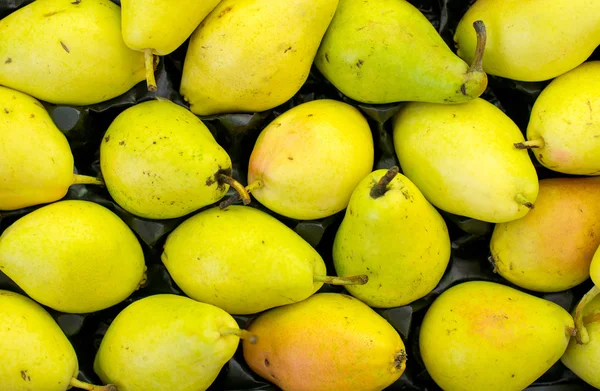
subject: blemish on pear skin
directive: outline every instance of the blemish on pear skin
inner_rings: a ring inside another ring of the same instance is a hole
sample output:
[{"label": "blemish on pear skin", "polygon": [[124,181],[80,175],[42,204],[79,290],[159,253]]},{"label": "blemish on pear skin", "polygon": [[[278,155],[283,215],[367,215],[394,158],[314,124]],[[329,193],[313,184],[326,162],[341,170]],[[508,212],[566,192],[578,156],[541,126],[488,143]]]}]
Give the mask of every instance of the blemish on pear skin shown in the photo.
[{"label": "blemish on pear skin", "polygon": [[5,61],[5,64],[9,64],[12,63],[12,59],[11,58],[7,58]]},{"label": "blemish on pear skin", "polygon": [[330,63],[330,61],[327,53],[325,53],[324,58],[325,56],[325,60],[329,63]]},{"label": "blemish on pear skin", "polygon": [[70,4],[77,5],[81,3],[81,0],[76,0],[74,1]]},{"label": "blemish on pear skin", "polygon": [[33,114],[30,114],[30,118],[35,118],[35,114],[31,113]]},{"label": "blemish on pear skin", "polygon": [[219,13],[218,18],[221,18],[226,14],[232,10],[232,7],[226,7],[224,10]]},{"label": "blemish on pear skin", "polygon": [[70,53],[70,51],[68,47],[61,41],[59,41],[64,50],[68,53]]},{"label": "blemish on pear skin", "polygon": [[292,47],[291,46],[289,47],[286,49],[285,49],[284,53],[286,53],[291,50],[292,50]]},{"label": "blemish on pear skin", "polygon": [[121,140],[119,143],[119,145],[124,146],[126,144],[124,140]]},{"label": "blemish on pear skin", "polygon": [[109,142],[110,138],[110,135],[107,135],[104,139],[105,142]]},{"label": "blemish on pear skin", "polygon": [[4,112],[7,114],[9,114],[9,110],[6,108],[4,108]]},{"label": "blemish on pear skin", "polygon": [[356,66],[359,68],[363,65],[364,61],[361,59],[360,59],[356,62]]}]

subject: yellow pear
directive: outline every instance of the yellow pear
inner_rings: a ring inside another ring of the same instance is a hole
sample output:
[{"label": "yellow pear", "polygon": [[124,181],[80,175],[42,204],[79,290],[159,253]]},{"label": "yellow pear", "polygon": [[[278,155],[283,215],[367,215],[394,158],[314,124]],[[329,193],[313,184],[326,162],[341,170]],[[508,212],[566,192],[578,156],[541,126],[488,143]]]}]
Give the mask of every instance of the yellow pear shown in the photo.
[{"label": "yellow pear", "polygon": [[42,304],[59,311],[70,313],[89,313],[110,307],[123,301],[137,289],[145,278],[144,254],[140,245],[130,228],[115,214],[103,206],[87,201],[58,201],[38,209],[22,217],[6,229],[0,237],[0,269],[33,299]]},{"label": "yellow pear", "polygon": [[38,99],[56,104],[85,105],[106,101],[122,94],[144,79],[144,54],[130,49],[124,44],[121,32],[121,17],[120,8],[109,0],[37,0],[0,20],[0,84],[27,93]]},{"label": "yellow pear", "polygon": [[573,319],[569,313],[557,304],[522,292],[502,284],[480,281],[471,281],[453,286],[441,294],[433,303],[426,313],[419,333],[419,347],[425,367],[436,383],[445,391],[520,391],[526,388],[558,361],[566,349],[574,329]]},{"label": "yellow pear", "polygon": [[[589,314],[594,312],[594,307],[588,310],[588,306],[600,293],[600,246],[596,251],[590,265],[590,276],[594,285],[590,291],[586,293],[577,305],[574,316],[577,329],[576,337],[578,344],[582,344],[587,345],[590,341],[590,335],[588,327],[584,324],[589,323],[589,318],[585,320],[586,313]],[[591,326],[595,331],[597,329],[595,323]],[[595,317],[593,324],[598,320]],[[593,345],[596,346],[598,342],[597,340]]]},{"label": "yellow pear", "polygon": [[45,108],[36,99],[17,91],[0,86],[0,155],[2,159],[0,166],[0,210],[14,210],[39,204],[57,201],[65,196],[70,186],[74,184],[103,184],[100,180],[88,176],[74,175],[74,160],[67,140],[63,133],[56,127]]},{"label": "yellow pear", "polygon": [[185,100],[189,102],[191,111],[200,115],[210,115],[222,113],[264,111],[285,103],[298,92],[306,80],[321,40],[334,15],[339,0],[289,0],[283,1],[261,0],[223,0],[203,21],[192,35],[185,60],[180,91]]}]

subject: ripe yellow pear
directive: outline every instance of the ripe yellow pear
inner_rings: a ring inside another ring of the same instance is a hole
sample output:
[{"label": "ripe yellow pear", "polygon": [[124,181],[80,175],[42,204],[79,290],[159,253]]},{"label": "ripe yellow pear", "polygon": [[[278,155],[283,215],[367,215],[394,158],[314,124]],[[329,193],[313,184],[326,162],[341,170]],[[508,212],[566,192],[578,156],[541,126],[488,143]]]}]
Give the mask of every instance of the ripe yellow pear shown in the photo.
[{"label": "ripe yellow pear", "polygon": [[142,248],[130,228],[115,214],[103,206],[87,201],[59,201],[36,210],[19,219],[5,230],[0,238],[0,269],[33,299],[42,304],[59,311],[70,313],[88,313],[104,309],[120,303],[134,292],[145,279],[145,266]]},{"label": "ripe yellow pear", "polygon": [[347,295],[332,293],[319,293],[301,302],[273,309],[261,314],[250,323],[248,330],[257,336],[258,341],[255,345],[243,340],[243,352],[245,360],[253,371],[284,390],[313,391],[360,391],[369,390],[380,391],[392,384],[401,376],[406,367],[407,356],[404,344],[398,333],[385,319],[359,300]]},{"label": "ripe yellow pear", "polygon": [[14,210],[39,204],[57,201],[65,196],[70,186],[74,184],[103,184],[100,180],[89,176],[74,175],[74,160],[66,137],[55,125],[47,112],[40,102],[26,94],[0,86],[0,141],[0,154],[2,158],[0,166],[0,210]]},{"label": "ripe yellow pear", "polygon": [[569,313],[557,304],[522,292],[502,284],[480,281],[471,281],[454,286],[442,293],[433,303],[426,313],[419,333],[419,347],[425,367],[436,383],[445,391],[520,391],[526,388],[558,361],[566,349],[574,329],[573,319]]},{"label": "ripe yellow pear", "polygon": [[148,391],[155,390],[204,391],[213,383],[222,368],[231,358],[237,349],[240,338],[247,338],[250,343],[256,343],[256,336],[244,330],[240,330],[235,320],[223,310],[208,304],[200,303],[185,297],[169,294],[161,294],[147,297],[137,301],[125,308],[114,320],[109,327],[101,343],[94,362],[94,370],[103,381],[115,384],[119,391]]},{"label": "ripe yellow pear", "polygon": [[109,0],[37,0],[12,13],[0,21],[0,84],[27,93],[38,99],[56,104],[85,105],[102,102],[123,94],[144,79],[144,54],[130,49],[124,44],[121,32],[121,12],[119,7]]},{"label": "ripe yellow pear", "polygon": [[483,70],[489,74],[522,81],[539,81],[548,80],[561,75],[583,63],[600,43],[600,2],[596,0],[554,0],[550,2],[543,0],[477,0],[467,11],[457,26],[454,38],[458,48],[458,55],[466,61],[472,61],[477,38],[471,24],[478,19],[485,23],[488,37],[483,60]]},{"label": "ripe yellow pear", "polygon": [[336,10],[339,0],[289,0],[283,1],[261,0],[222,0],[203,21],[192,35],[185,60],[180,91],[185,100],[189,102],[191,111],[200,115],[211,115],[223,113],[264,111],[283,104],[298,92],[306,80],[321,40]]},{"label": "ripe yellow pear", "polygon": [[113,385],[103,386],[94,386],[77,380],[79,369],[78,360],[75,350],[54,319],[38,304],[25,296],[0,289],[0,363],[0,383],[2,390],[19,391],[65,391],[73,387],[93,391],[118,391]]},{"label": "ripe yellow pear", "polygon": [[521,148],[532,149],[536,158],[543,166],[558,172],[577,175],[600,175],[600,61],[590,61],[583,64],[552,81],[542,92],[535,102],[527,129],[527,141],[517,144]]}]

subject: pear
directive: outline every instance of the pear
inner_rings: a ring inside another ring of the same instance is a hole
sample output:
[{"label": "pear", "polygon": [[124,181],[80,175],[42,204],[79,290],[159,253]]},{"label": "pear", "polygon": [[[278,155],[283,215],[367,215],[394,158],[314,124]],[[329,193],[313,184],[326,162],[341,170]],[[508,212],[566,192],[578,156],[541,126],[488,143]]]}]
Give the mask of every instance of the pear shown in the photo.
[{"label": "pear", "polygon": [[166,219],[180,217],[220,200],[232,185],[243,193],[245,203],[251,202],[245,189],[231,177],[231,159],[225,150],[220,146],[204,123],[185,108],[167,100],[152,100],[130,107],[116,117],[105,134],[100,147],[100,163],[103,177],[110,195],[122,208],[135,215],[151,219]]},{"label": "pear", "polygon": [[354,191],[344,218],[336,234],[333,246],[333,259],[336,272],[340,276],[363,274],[368,275],[369,283],[365,285],[347,286],[346,290],[371,307],[386,308],[406,305],[429,294],[440,281],[449,262],[451,246],[448,230],[445,222],[439,213],[425,198],[409,179],[398,173],[398,166],[387,170],[376,170],[361,181]]},{"label": "pear", "polygon": [[339,6],[315,58],[315,65],[327,79],[345,95],[359,102],[380,104],[404,101],[421,101],[437,103],[456,103],[470,100],[481,95],[487,87],[487,76],[482,70],[481,62],[486,40],[485,26],[481,21],[473,23],[472,32],[477,34],[477,48],[473,48],[471,67],[451,50],[426,17],[414,6],[403,0],[380,0],[376,1],[354,0],[340,0]]},{"label": "pear", "polygon": [[474,21],[481,20],[486,24],[488,38],[483,61],[483,70],[489,74],[520,81],[542,81],[551,79],[561,75],[583,63],[600,43],[600,2],[593,0],[554,0],[550,2],[543,0],[477,0],[468,10],[457,25],[454,40],[458,48],[457,54],[466,61],[473,60],[476,43],[476,36],[471,26]]},{"label": "pear", "polygon": [[144,54],[130,49],[125,44],[122,37],[120,8],[109,0],[37,0],[0,20],[0,84],[23,92],[50,103],[72,105],[88,105],[108,100],[124,93],[144,79]]},{"label": "pear", "polygon": [[250,323],[248,330],[256,335],[259,340],[255,345],[243,340],[243,357],[252,370],[284,390],[321,391],[347,391],[382,390],[397,380],[405,370],[407,358],[404,343],[394,328],[382,317],[362,302],[348,295],[332,293],[319,293],[301,302],[270,310],[260,315]]},{"label": "pear", "polygon": [[180,91],[193,113],[201,115],[246,112],[258,112],[271,109],[284,103],[296,94],[307,79],[317,50],[338,5],[338,0],[289,0],[283,1],[261,0],[223,0],[202,22],[191,37],[183,69]]},{"label": "pear", "polygon": [[481,281],[472,281],[458,284],[443,292],[433,303],[426,313],[419,333],[419,347],[425,367],[439,387],[447,391],[471,390],[502,391],[520,391],[526,388],[558,361],[566,349],[574,329],[573,319],[566,310],[554,303],[501,284]]},{"label": "pear", "polygon": [[480,98],[476,98],[463,104],[450,105],[416,102],[407,104],[393,119],[393,134],[395,149],[403,172],[433,205],[447,212],[492,223],[512,221],[524,216],[533,208],[538,192],[538,176],[527,151],[517,149],[513,144],[524,141],[523,135],[515,123],[496,106]]},{"label": "pear", "polygon": [[327,277],[325,263],[319,254],[294,231],[272,216],[255,208],[233,205],[225,209],[213,208],[201,212],[188,219],[174,230],[167,238],[161,258],[173,279],[186,295],[198,301],[214,305],[232,314],[253,314],[274,307],[297,302],[306,299],[322,287],[324,282],[341,285],[366,283],[367,277],[362,275],[345,278]]},{"label": "pear", "polygon": [[103,386],[94,386],[77,380],[79,369],[78,361],[75,350],[54,319],[38,304],[25,296],[0,289],[0,360],[2,364],[0,368],[0,382],[2,390],[19,391],[35,390],[54,391],[65,391],[73,387],[91,391],[118,391],[114,385]]},{"label": "pear", "polygon": [[525,289],[542,292],[557,292],[567,290],[584,282],[589,276],[590,264],[596,249],[600,244],[600,176],[586,178],[560,178],[544,179],[539,182],[539,193],[536,203],[536,208],[520,219],[506,223],[496,224],[490,243],[491,259],[497,272],[507,280]]},{"label": "pear", "polygon": [[[595,284],[589,292],[585,294],[578,304],[575,311],[574,317],[577,330],[576,338],[579,345],[580,344],[587,345],[590,341],[590,337],[588,327],[589,325],[594,331],[596,330],[595,325],[590,326],[589,323],[595,323],[597,319],[593,317],[593,322],[589,322],[589,318],[586,320],[585,316],[595,312],[594,307],[587,309],[588,305],[600,294],[600,246],[595,253],[590,264],[590,276],[593,283]],[[597,340],[594,344],[597,345]]]},{"label": "pear", "polygon": [[94,362],[94,370],[103,381],[115,384],[119,391],[148,391],[155,390],[204,391],[213,383],[222,368],[231,358],[237,349],[240,338],[248,338],[250,343],[256,343],[256,336],[244,330],[240,330],[235,320],[223,310],[208,304],[200,303],[185,297],[169,294],[160,294],[141,299],[127,306],[111,323],[101,343]]},{"label": "pear", "polygon": [[188,38],[201,22],[214,8],[221,0],[151,0],[121,0],[122,34],[125,44],[131,49],[144,52],[145,58],[147,86],[150,91],[156,91],[157,87],[154,75],[154,55],[164,56],[173,52]]},{"label": "pear", "polygon": [[104,309],[120,303],[135,291],[145,280],[144,254],[136,237],[126,224],[115,214],[103,206],[87,201],[74,200],[57,202],[40,208],[22,217],[6,229],[0,237],[0,269],[34,300],[58,311],[69,313],[88,313]]},{"label": "pear", "polygon": [[527,141],[517,144],[519,148],[532,149],[537,160],[544,166],[555,171],[568,174],[583,175],[600,175],[600,113],[600,65],[600,61],[591,61],[583,64],[552,81],[541,93],[533,105],[527,131]]},{"label": "pear", "polygon": [[14,210],[30,206],[57,201],[65,196],[70,186],[74,184],[103,184],[101,180],[88,176],[74,175],[74,160],[67,139],[54,124],[48,113],[39,101],[23,93],[0,86],[0,134],[0,155],[2,159],[0,166],[0,210]]}]

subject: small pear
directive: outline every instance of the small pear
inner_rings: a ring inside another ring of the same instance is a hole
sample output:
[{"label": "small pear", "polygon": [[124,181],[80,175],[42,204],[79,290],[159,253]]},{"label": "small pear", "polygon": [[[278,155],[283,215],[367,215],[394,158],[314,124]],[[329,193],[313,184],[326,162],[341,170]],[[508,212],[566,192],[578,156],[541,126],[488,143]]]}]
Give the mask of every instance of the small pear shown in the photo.
[{"label": "small pear", "polygon": [[536,203],[536,207],[521,219],[496,225],[490,242],[491,260],[497,272],[512,283],[529,290],[544,292],[560,292],[574,287],[585,281],[589,276],[590,263],[597,248],[600,244],[600,176],[586,178],[560,178],[544,179],[539,182],[539,193]]},{"label": "small pear", "polygon": [[122,33],[125,44],[131,49],[144,52],[145,58],[147,84],[150,91],[156,91],[157,88],[154,75],[154,55],[165,56],[176,50],[188,38],[201,22],[214,8],[221,0],[121,0]]},{"label": "small pear", "polygon": [[65,391],[73,387],[91,391],[118,391],[114,385],[103,386],[95,386],[77,380],[79,369],[78,360],[75,350],[54,319],[38,304],[25,296],[0,289],[0,363],[0,382],[2,390],[19,391],[33,390],[38,391]]},{"label": "small pear", "polygon": [[327,277],[325,264],[319,253],[291,229],[275,218],[264,212],[250,207],[232,205],[225,209],[213,208],[201,212],[188,219],[173,231],[167,238],[162,256],[162,260],[173,279],[186,295],[196,300],[217,306],[232,314],[254,314],[270,308],[304,300],[321,288],[324,282],[341,285],[366,283],[367,277],[362,275],[345,278]]},{"label": "small pear", "polygon": [[527,129],[527,141],[518,144],[517,147],[532,150],[536,158],[543,166],[558,172],[577,175],[600,175],[600,61],[591,61],[585,63],[552,81],[542,92],[535,102]]},{"label": "small pear", "polygon": [[451,50],[430,22],[415,6],[404,0],[380,0],[376,1],[354,0],[341,0],[336,13],[323,39],[315,60],[315,65],[327,79],[345,95],[360,102],[381,104],[403,101],[421,101],[446,104],[464,102],[480,96],[487,88],[487,75],[483,72],[481,63],[486,41],[485,25],[479,21],[471,26],[472,32],[477,35],[477,48],[473,47],[471,67]]},{"label": "small pear", "polygon": [[341,277],[359,274],[368,275],[369,284],[345,287],[351,294],[372,307],[385,308],[407,305],[431,292],[440,281],[449,262],[451,246],[448,230],[445,222],[439,213],[425,198],[409,179],[398,173],[398,167],[394,167],[389,170],[376,170],[361,181],[354,191],[344,218],[336,234],[333,246],[333,259],[336,272]]},{"label": "small pear", "polygon": [[34,300],[58,311],[69,313],[88,313],[108,308],[121,302],[133,293],[145,279],[145,267],[143,251],[136,237],[127,225],[115,214],[103,206],[87,201],[58,201],[38,209],[22,217],[6,229],[0,237],[0,269]]},{"label": "small pear", "polygon": [[517,149],[513,144],[524,141],[523,135],[515,123],[503,112],[492,104],[479,97],[466,103],[450,105],[416,102],[407,104],[393,119],[393,133],[395,149],[403,172],[433,205],[447,212],[492,223],[506,222],[524,217],[533,207],[538,193],[538,176],[527,151]]},{"label": "small pear", "polygon": [[382,390],[396,381],[405,372],[407,357],[405,346],[397,331],[382,317],[364,303],[348,295],[332,293],[319,293],[301,302],[270,310],[260,315],[250,323],[248,330],[257,336],[258,342],[251,345],[248,340],[243,340],[243,352],[245,360],[253,371],[284,390],[321,391],[345,391]]},{"label": "small pear", "polygon": [[103,381],[115,384],[119,391],[152,391],[157,390],[204,391],[213,383],[222,368],[232,357],[238,346],[240,338],[247,338],[249,343],[256,343],[256,336],[239,328],[235,320],[223,310],[208,304],[200,303],[185,297],[169,294],[161,294],[147,297],[133,303],[120,312],[111,324],[102,340],[94,362],[94,370]]},{"label": "small pear", "polygon": [[71,105],[88,105],[105,101],[123,94],[144,79],[144,54],[130,49],[124,43],[121,32],[121,8],[109,0],[37,0],[12,13],[0,21],[0,84],[23,92],[49,103]]},{"label": "small pear", "polygon": [[522,292],[504,285],[485,281],[472,281],[458,284],[443,292],[433,303],[426,313],[420,329],[419,342],[421,356],[427,370],[439,387],[446,391],[520,391],[526,388],[558,361],[566,349],[574,329],[573,319],[569,313],[557,304]]},{"label": "small pear", "polygon": [[138,216],[151,219],[165,219],[181,217],[220,200],[232,185],[243,193],[245,203],[251,202],[243,187],[231,177],[231,160],[226,151],[220,146],[204,123],[187,109],[167,100],[152,100],[130,107],[117,116],[105,134],[100,147],[100,163],[103,177],[109,192],[115,201],[127,211]]}]

